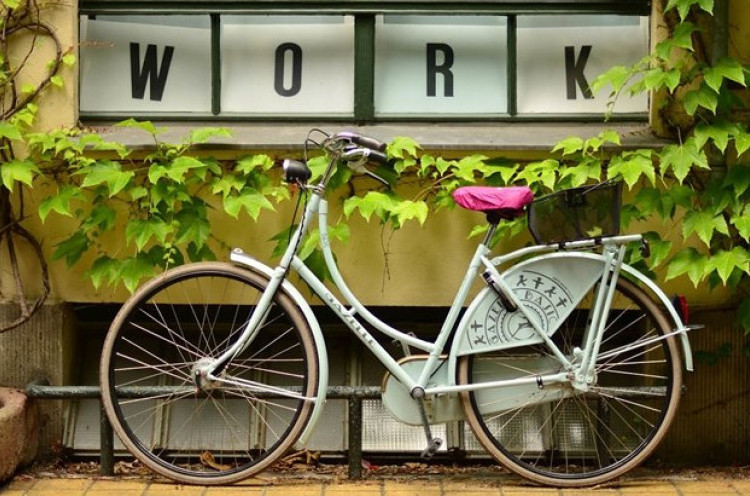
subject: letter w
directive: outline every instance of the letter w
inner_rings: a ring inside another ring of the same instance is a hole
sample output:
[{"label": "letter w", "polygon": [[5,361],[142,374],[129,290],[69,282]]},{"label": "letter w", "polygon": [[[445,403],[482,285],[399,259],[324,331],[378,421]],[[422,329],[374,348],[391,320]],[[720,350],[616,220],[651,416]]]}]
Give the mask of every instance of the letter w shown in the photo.
[{"label": "letter w", "polygon": [[148,44],[142,67],[140,65],[140,44],[136,43],[130,43],[131,78],[132,86],[132,98],[139,99],[143,99],[145,94],[146,84],[150,81],[150,100],[161,101],[174,51],[174,47],[170,46],[165,46],[160,68],[157,68],[157,45]]}]

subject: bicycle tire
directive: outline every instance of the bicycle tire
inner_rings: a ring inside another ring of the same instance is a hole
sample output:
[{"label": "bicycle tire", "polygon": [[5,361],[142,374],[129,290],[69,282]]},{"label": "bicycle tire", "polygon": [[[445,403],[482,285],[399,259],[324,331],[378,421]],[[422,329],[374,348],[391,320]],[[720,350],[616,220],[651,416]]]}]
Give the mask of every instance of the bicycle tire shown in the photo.
[{"label": "bicycle tire", "polygon": [[[536,483],[561,487],[583,487],[611,481],[642,463],[656,449],[672,422],[680,399],[682,375],[681,362],[674,336],[665,336],[671,329],[664,313],[640,288],[620,277],[601,346],[595,382],[586,394],[567,393],[535,405],[524,399],[517,408],[504,407],[500,412],[492,412],[486,390],[460,393],[466,420],[480,445],[498,462],[514,472]],[[543,344],[482,355],[460,357],[457,369],[457,383],[468,384],[479,378],[480,360],[513,360],[519,364],[518,357],[536,357],[550,355]],[[587,319],[587,297],[579,306],[580,311],[573,312],[555,333],[552,339],[570,359],[576,346],[581,346],[582,324]],[[537,376],[547,370],[527,370],[523,374]]]},{"label": "bicycle tire", "polygon": [[192,376],[198,362],[215,358],[232,344],[248,320],[267,282],[265,275],[224,263],[201,262],[172,269],[144,285],[123,306],[112,323],[105,340],[100,367],[100,381],[104,408],[116,434],[123,444],[138,460],[158,474],[182,483],[207,485],[232,483],[249,477],[267,468],[292,447],[309,421],[318,386],[319,367],[316,348],[309,325],[300,309],[281,289],[277,292],[270,310],[252,343],[232,360],[220,374],[221,380],[252,380],[252,385],[233,385],[217,381],[198,387]]}]

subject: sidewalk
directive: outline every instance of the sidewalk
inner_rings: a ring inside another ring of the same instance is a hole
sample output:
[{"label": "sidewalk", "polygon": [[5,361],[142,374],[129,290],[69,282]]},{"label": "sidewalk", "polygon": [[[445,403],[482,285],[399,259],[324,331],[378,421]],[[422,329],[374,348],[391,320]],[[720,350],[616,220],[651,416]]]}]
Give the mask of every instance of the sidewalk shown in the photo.
[{"label": "sidewalk", "polygon": [[712,472],[708,474],[689,472],[667,474],[636,474],[606,487],[587,489],[556,489],[529,486],[522,480],[509,475],[486,477],[481,474],[464,476],[421,476],[417,478],[380,476],[359,481],[342,480],[337,477],[298,478],[290,477],[257,477],[232,486],[188,486],[145,478],[120,477],[74,476],[52,478],[22,475],[18,476],[0,490],[2,496],[235,496],[537,496],[555,495],[560,496],[586,495],[631,496],[735,496],[750,495],[750,478],[743,478],[728,472]]}]

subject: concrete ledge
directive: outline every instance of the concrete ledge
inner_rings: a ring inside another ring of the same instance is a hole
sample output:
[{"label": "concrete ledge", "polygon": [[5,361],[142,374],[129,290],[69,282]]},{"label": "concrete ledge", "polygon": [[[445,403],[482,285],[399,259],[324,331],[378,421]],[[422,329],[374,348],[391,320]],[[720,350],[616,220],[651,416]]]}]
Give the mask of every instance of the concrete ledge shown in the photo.
[{"label": "concrete ledge", "polygon": [[[210,126],[225,127],[233,133],[229,138],[217,138],[195,148],[217,152],[222,151],[245,152],[272,150],[301,150],[308,131],[315,127],[332,132],[350,130],[388,142],[397,136],[408,136],[414,139],[426,150],[445,152],[463,152],[470,151],[495,152],[511,156],[519,152],[532,156],[548,156],[554,145],[559,141],[573,135],[588,138],[596,135],[606,129],[618,132],[622,138],[622,149],[649,148],[663,146],[667,141],[654,137],[648,124],[640,122],[598,123],[578,123],[574,122],[552,123],[501,123],[407,123],[354,126],[349,123],[291,123],[287,122],[265,123],[233,123],[211,122]],[[107,140],[121,143],[134,150],[150,150],[154,145],[152,136],[138,128],[127,128],[103,124],[92,124],[91,128]],[[157,122],[156,126],[161,130],[160,139],[166,142],[178,143],[188,136],[191,130],[199,128],[202,124]]]},{"label": "concrete ledge", "polygon": [[0,484],[12,477],[17,469],[32,462],[36,456],[38,445],[38,419],[35,406],[25,394],[14,389],[8,388],[0,388]]}]

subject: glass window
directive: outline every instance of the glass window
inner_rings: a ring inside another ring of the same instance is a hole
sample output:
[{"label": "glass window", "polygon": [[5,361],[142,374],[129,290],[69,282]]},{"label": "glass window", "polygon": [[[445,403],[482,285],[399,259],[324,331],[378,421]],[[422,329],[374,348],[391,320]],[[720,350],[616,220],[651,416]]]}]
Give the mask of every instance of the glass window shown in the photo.
[{"label": "glass window", "polygon": [[[349,0],[334,4],[238,1],[229,2],[81,0],[80,113],[84,119],[118,117],[253,120],[284,119],[353,119],[361,123],[394,120],[530,120],[580,118],[600,119],[607,109],[608,89],[595,96],[589,88],[594,78],[611,66],[634,64],[649,52],[649,1],[592,0],[575,4],[555,0],[515,2],[487,0],[435,4],[418,0],[407,7],[400,2],[365,3]],[[615,107],[615,116],[646,118],[649,103],[646,94],[633,98],[623,94]]]}]

